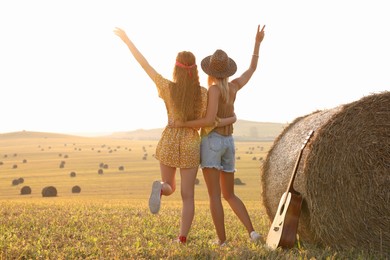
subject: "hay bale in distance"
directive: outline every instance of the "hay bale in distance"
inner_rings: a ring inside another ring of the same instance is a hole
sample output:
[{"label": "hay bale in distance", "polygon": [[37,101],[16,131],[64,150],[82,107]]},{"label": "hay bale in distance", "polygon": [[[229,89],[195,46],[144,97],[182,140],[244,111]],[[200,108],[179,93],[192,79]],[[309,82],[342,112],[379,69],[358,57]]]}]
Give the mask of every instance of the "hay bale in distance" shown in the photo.
[{"label": "hay bale in distance", "polygon": [[43,188],[42,192],[42,196],[45,197],[56,197],[57,195],[57,189],[53,186],[48,186],[44,188]]},{"label": "hay bale in distance", "polygon": [[245,185],[245,183],[244,183],[239,179],[241,178],[235,178],[234,181],[234,185]]},{"label": "hay bale in distance", "polygon": [[19,179],[16,179],[12,180],[12,185],[15,186],[19,184]]},{"label": "hay bale in distance", "polygon": [[70,177],[76,177],[76,174],[73,170],[70,174]]},{"label": "hay bale in distance", "polygon": [[72,193],[80,193],[81,191],[81,190],[80,186],[76,185],[77,186],[73,186],[72,189]]},{"label": "hay bale in distance", "polygon": [[200,181],[197,177],[195,180],[195,185],[199,185],[200,183]]},{"label": "hay bale in distance", "polygon": [[29,186],[25,186],[23,187],[22,187],[21,191],[21,195],[26,195],[31,194],[32,191],[30,187]]},{"label": "hay bale in distance", "polygon": [[302,154],[294,185],[295,189],[303,195],[303,202],[298,229],[301,240],[340,249],[360,248],[371,252],[390,253],[390,165],[390,92],[384,92],[379,94],[373,94],[357,101],[328,110],[320,111],[298,118],[287,127],[278,137],[271,148],[263,165],[261,178],[263,187],[263,203],[271,222],[276,212],[281,196],[286,189],[302,144],[310,130],[315,130],[314,136],[310,139]]}]

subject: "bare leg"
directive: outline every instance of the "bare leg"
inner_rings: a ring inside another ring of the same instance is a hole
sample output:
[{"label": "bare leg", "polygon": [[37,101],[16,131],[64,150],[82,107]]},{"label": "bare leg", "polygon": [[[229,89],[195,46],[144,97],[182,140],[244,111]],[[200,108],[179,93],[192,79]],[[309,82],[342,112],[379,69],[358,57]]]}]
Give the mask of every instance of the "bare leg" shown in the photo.
[{"label": "bare leg", "polygon": [[249,234],[254,230],[253,226],[246,208],[243,202],[235,195],[234,190],[234,173],[230,173],[222,172],[221,177],[221,181],[222,193],[225,200],[227,201],[234,212],[243,224],[247,230]]},{"label": "bare leg", "polygon": [[181,236],[187,237],[193,221],[195,209],[194,201],[195,185],[195,181],[197,174],[198,168],[180,168],[181,180],[181,193],[182,201],[183,205],[181,218],[180,235]]},{"label": "bare leg", "polygon": [[160,164],[161,177],[162,189],[162,195],[168,196],[172,194],[175,191],[176,187],[176,182],[175,178],[176,168],[165,165],[161,163]]},{"label": "bare leg", "polygon": [[221,199],[220,176],[220,171],[214,168],[204,168],[203,171],[204,178],[207,186],[209,197],[210,205],[210,209],[212,216],[213,222],[216,229],[217,235],[221,244],[226,241],[226,237],[224,221],[224,212],[222,203]]}]

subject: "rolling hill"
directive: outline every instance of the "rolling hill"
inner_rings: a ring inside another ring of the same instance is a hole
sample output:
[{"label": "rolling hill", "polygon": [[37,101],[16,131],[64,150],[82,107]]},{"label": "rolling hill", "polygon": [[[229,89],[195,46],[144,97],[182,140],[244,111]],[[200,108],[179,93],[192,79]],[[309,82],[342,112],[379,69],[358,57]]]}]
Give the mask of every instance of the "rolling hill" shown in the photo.
[{"label": "rolling hill", "polygon": [[39,139],[54,138],[73,138],[76,136],[58,133],[37,132],[31,131],[19,131],[17,132],[13,132],[0,134],[0,139],[20,139],[29,138],[27,139],[35,138]]},{"label": "rolling hill", "polygon": [[[233,133],[235,140],[240,141],[272,141],[279,135],[286,125],[281,123],[259,122],[243,120],[238,120],[234,125],[234,133]],[[156,129],[152,129],[148,130],[141,129],[133,131],[125,132],[117,132],[107,137],[122,139],[139,140],[157,140],[160,138],[163,128]]]},{"label": "rolling hill", "polygon": [[[273,141],[288,124],[265,122],[261,122],[242,120],[238,120],[234,125],[234,131],[233,135],[236,141]],[[118,139],[139,140],[157,140],[160,138],[163,128],[158,128],[154,129],[140,129],[132,131],[120,132],[115,132],[109,135],[101,136],[94,136],[98,137]],[[29,131],[21,131],[17,132],[13,132],[0,134],[0,139],[14,139],[21,138],[19,139],[28,138],[28,139],[35,138],[72,138],[80,136],[57,133],[37,132]]]}]

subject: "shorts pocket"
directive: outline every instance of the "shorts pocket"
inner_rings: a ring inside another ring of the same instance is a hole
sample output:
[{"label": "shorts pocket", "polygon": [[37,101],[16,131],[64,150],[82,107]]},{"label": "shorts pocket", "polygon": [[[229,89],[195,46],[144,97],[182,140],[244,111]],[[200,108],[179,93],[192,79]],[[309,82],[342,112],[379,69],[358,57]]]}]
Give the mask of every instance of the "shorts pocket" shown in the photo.
[{"label": "shorts pocket", "polygon": [[213,151],[218,152],[222,149],[223,145],[223,141],[221,137],[214,135],[209,135],[208,137],[208,141],[210,149]]}]

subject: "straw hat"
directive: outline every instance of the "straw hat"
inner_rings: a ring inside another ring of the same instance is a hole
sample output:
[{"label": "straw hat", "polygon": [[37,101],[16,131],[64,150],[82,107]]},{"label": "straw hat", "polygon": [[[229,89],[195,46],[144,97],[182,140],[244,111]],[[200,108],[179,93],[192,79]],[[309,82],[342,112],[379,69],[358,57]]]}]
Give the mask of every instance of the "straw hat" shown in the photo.
[{"label": "straw hat", "polygon": [[217,49],[214,53],[213,55],[208,56],[201,61],[201,66],[204,72],[207,74],[216,78],[225,78],[233,75],[236,71],[237,70],[237,66],[234,60],[228,57],[228,56],[223,50]]}]

